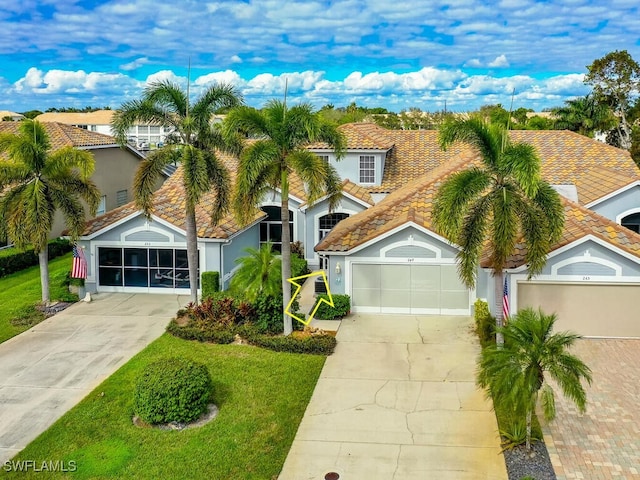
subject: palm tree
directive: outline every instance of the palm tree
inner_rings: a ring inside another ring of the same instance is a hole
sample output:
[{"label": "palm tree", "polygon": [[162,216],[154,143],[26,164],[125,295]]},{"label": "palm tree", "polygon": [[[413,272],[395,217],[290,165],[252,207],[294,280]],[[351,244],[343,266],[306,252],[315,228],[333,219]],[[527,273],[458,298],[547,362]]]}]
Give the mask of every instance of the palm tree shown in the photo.
[{"label": "palm tree", "polygon": [[240,222],[245,223],[253,217],[268,191],[279,189],[281,197],[282,247],[282,278],[284,334],[289,335],[292,330],[292,319],[284,312],[291,297],[290,285],[287,281],[291,273],[291,256],[289,222],[289,177],[293,172],[305,183],[307,202],[311,205],[323,195],[327,195],[330,209],[335,208],[341,197],[341,183],[338,174],[331,165],[304,147],[316,141],[327,143],[339,160],[343,155],[344,139],[336,127],[328,123],[308,104],[301,104],[288,109],[285,102],[271,100],[262,111],[247,107],[241,107],[231,111],[225,121],[225,132],[229,137],[241,133],[256,139],[247,144],[241,155],[237,176],[234,209]]},{"label": "palm tree", "polygon": [[478,384],[492,395],[495,402],[500,402],[509,408],[515,408],[516,413],[526,415],[526,447],[530,449],[532,416],[539,399],[545,418],[549,421],[555,418],[555,398],[553,390],[546,380],[545,375],[549,376],[557,383],[564,395],[575,403],[582,414],[586,409],[586,394],[581,381],[592,382],[591,370],[576,356],[567,352],[580,336],[572,333],[564,332],[552,334],[553,326],[557,318],[555,314],[546,315],[540,310],[536,312],[529,308],[520,311],[507,326],[502,329],[505,339],[504,348],[495,345],[485,348],[481,354],[477,378]]},{"label": "palm tree", "polygon": [[[444,151],[455,142],[461,142],[470,146],[478,152],[481,164],[453,174],[443,182],[434,200],[433,219],[436,229],[445,236],[459,245],[458,260],[459,277],[470,288],[475,288],[479,259],[484,249],[488,249],[490,263],[495,281],[496,325],[498,329],[502,326],[502,294],[504,283],[503,270],[518,241],[522,238],[527,249],[525,258],[530,276],[540,273],[545,264],[549,247],[561,237],[564,221],[564,211],[559,195],[540,175],[540,159],[531,144],[510,142],[507,131],[499,125],[486,123],[478,118],[448,121],[439,130],[439,142]],[[503,341],[499,329],[495,339],[500,345]]]},{"label": "palm tree", "polygon": [[253,301],[257,298],[258,294],[263,293],[269,296],[276,296],[280,294],[282,290],[281,277],[281,258],[274,254],[271,243],[265,243],[259,249],[249,248],[243,249],[248,255],[235,260],[240,266],[234,275],[231,281],[230,289],[235,292],[242,293],[245,298],[249,301]]},{"label": "palm tree", "polygon": [[0,161],[0,238],[6,235],[19,249],[32,245],[39,258],[43,304],[49,303],[48,239],[52,229],[56,212],[61,212],[72,240],[77,239],[84,229],[85,211],[83,201],[88,205],[90,214],[95,216],[100,198],[100,192],[90,178],[95,168],[93,155],[88,151],[67,147],[52,151],[48,135],[43,125],[34,120],[25,120],[19,125],[17,134],[7,133],[0,134],[0,152],[7,155],[8,161]]},{"label": "palm tree", "polygon": [[211,221],[214,225],[228,212],[230,200],[229,177],[228,171],[215,154],[215,148],[233,152],[233,147],[225,142],[218,129],[213,127],[211,122],[212,114],[222,108],[228,108],[241,104],[241,97],[234,87],[224,84],[210,86],[192,105],[187,91],[182,90],[179,85],[167,81],[151,83],[144,91],[141,99],[125,102],[113,117],[112,128],[120,145],[126,144],[128,130],[138,122],[172,128],[173,134],[166,145],[154,151],[141,163],[134,180],[135,202],[149,218],[152,212],[154,191],[163,169],[170,164],[182,163],[183,172],[183,184],[185,195],[185,223],[191,296],[193,302],[197,304],[198,272],[197,230],[195,210],[202,196],[214,189],[217,198],[211,208]]},{"label": "palm tree", "polygon": [[565,101],[565,106],[553,109],[553,113],[556,118],[555,123],[555,128],[573,131],[586,136],[593,137],[595,131],[606,132],[614,128],[616,124],[616,120],[609,106],[603,103],[597,101],[593,95],[590,94],[585,96]]}]

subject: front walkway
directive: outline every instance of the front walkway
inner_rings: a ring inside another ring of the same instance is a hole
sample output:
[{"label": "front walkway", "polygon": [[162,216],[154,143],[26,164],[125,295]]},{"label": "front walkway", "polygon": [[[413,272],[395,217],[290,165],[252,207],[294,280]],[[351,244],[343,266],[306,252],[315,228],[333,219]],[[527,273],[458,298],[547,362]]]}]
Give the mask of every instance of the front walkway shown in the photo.
[{"label": "front walkway", "polygon": [[500,450],[495,415],[474,382],[475,362],[480,348],[471,333],[471,321],[467,317],[355,315],[343,320],[338,333],[339,342],[335,353],[328,358],[278,480],[323,480],[328,472],[337,472],[342,480],[507,479],[506,468]]},{"label": "front walkway", "polygon": [[168,322],[180,307],[186,304],[190,298],[172,295],[127,294],[98,294],[91,303],[78,303],[0,345],[0,465],[15,455],[111,374],[152,341],[161,335]]},{"label": "front walkway", "polygon": [[573,404],[565,399],[556,386],[556,400],[557,418],[543,429],[547,446],[558,480],[577,479],[640,479],[640,386],[640,340],[586,339],[578,341],[573,351],[592,369],[593,380],[592,385],[587,387],[587,412],[581,416]]}]

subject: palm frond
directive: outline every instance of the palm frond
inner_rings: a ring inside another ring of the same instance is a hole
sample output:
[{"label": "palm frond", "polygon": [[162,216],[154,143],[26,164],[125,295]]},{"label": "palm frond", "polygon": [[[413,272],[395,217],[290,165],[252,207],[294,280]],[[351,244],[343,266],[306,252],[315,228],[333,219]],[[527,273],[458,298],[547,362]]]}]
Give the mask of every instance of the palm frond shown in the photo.
[{"label": "palm frond", "polygon": [[514,193],[510,185],[506,184],[491,193],[492,201],[492,217],[493,223],[491,231],[490,250],[491,248],[490,260],[492,267],[495,271],[499,271],[503,270],[509,256],[513,253],[519,231],[519,221],[516,209],[514,207],[516,203],[517,194]]},{"label": "palm frond", "polygon": [[143,100],[157,106],[165,112],[170,112],[176,116],[182,118],[186,117],[189,100],[184,90],[177,84],[168,80],[153,82],[146,86],[143,92]]},{"label": "palm frond", "polygon": [[185,192],[186,201],[189,208],[195,208],[204,194],[208,192],[209,188],[209,180],[207,166],[204,160],[204,151],[196,148],[190,145],[185,145],[182,149],[181,161],[183,166],[183,184]]},{"label": "palm frond", "polygon": [[262,112],[251,107],[243,106],[232,109],[228,114],[223,122],[222,131],[223,136],[228,139],[236,136],[239,134],[246,136],[257,138],[262,138],[269,137],[271,133],[271,127],[268,122],[268,118]]},{"label": "palm frond", "polygon": [[122,104],[119,110],[115,112],[112,118],[111,127],[114,136],[120,145],[126,145],[129,129],[138,123],[151,124],[165,126],[172,126],[177,129],[179,125],[178,119],[152,102],[147,100],[132,100]]},{"label": "palm frond", "polygon": [[454,240],[461,248],[457,255],[458,263],[458,272],[460,277],[467,287],[471,288],[475,287],[477,275],[479,258],[482,251],[487,234],[489,224],[491,217],[491,196],[486,196],[481,198],[473,204],[464,219],[461,227]]},{"label": "palm frond", "polygon": [[42,173],[47,176],[54,176],[67,175],[70,169],[77,169],[83,179],[89,179],[95,170],[95,160],[93,154],[86,150],[81,150],[71,147],[64,147],[50,154]]},{"label": "palm frond", "polygon": [[561,198],[557,191],[552,188],[546,181],[540,181],[538,189],[533,201],[538,208],[542,211],[547,223],[549,238],[549,242],[552,244],[558,241],[561,237],[564,229],[565,213]]},{"label": "palm frond", "polygon": [[204,151],[203,156],[207,172],[210,188],[215,193],[215,197],[211,207],[211,223],[216,224],[228,213],[231,201],[231,196],[230,177],[227,169],[212,152]]},{"label": "palm frond", "polygon": [[[93,181],[89,179],[85,179],[72,171],[68,176],[57,178],[49,178],[49,184],[52,189],[56,189],[69,198],[77,198],[81,199],[88,205],[90,215],[94,217],[100,202],[101,192]],[[84,213],[83,220],[84,222]]]},{"label": "palm frond", "polygon": [[141,161],[134,177],[133,186],[136,206],[142,210],[147,217],[150,217],[153,204],[153,195],[155,192],[158,181],[161,177],[165,167],[171,164],[176,164],[182,160],[182,152],[183,146],[179,145],[169,145],[154,151],[143,160]]},{"label": "palm frond", "polygon": [[75,195],[70,195],[66,185],[61,188],[57,188],[54,186],[50,186],[50,195],[54,205],[62,214],[70,236],[73,242],[81,235],[85,225],[85,210],[82,204]]},{"label": "palm frond", "polygon": [[499,170],[506,176],[512,176],[517,182],[519,186],[525,193],[527,197],[532,198],[536,196],[541,178],[540,169],[541,161],[534,146],[527,143],[512,143],[507,146],[504,151],[499,157]]},{"label": "palm frond", "polygon": [[453,119],[446,122],[439,128],[438,140],[440,145],[443,150],[447,150],[452,144],[459,142],[467,144],[478,151],[483,162],[492,170],[496,168],[498,160],[502,147],[504,133],[498,127],[489,125],[477,118],[471,118],[469,119]]}]

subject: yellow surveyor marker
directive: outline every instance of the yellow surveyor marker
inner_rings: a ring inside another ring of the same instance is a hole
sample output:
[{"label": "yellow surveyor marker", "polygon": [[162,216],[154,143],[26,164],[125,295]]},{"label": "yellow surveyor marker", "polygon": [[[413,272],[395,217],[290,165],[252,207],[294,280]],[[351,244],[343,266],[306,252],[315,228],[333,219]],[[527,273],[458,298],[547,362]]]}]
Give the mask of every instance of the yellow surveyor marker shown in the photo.
[{"label": "yellow surveyor marker", "polygon": [[[285,310],[286,314],[305,325],[309,325],[321,303],[325,303],[333,307],[334,307],[333,299],[329,287],[329,283],[325,272],[321,270],[308,274],[288,279],[287,281],[297,287],[296,291],[292,295],[291,299]],[[290,309],[295,299],[301,291],[303,282],[299,281],[313,276],[322,276],[329,299],[322,298],[317,302],[306,321],[292,313]]]}]

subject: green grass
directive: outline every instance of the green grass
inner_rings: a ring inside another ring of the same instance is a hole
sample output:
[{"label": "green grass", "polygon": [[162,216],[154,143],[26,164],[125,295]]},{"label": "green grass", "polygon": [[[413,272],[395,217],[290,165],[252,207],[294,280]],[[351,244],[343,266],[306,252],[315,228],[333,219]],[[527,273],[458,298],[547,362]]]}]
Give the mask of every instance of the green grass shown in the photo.
[{"label": "green grass", "polygon": [[[220,345],[186,341],[165,334],[131,360],[23,450],[16,459],[41,461],[75,461],[78,469],[72,473],[48,473],[47,478],[107,479],[111,478],[160,479],[271,480],[279,474],[325,360],[323,356],[280,353],[244,345]],[[165,431],[153,428],[138,428],[132,424],[134,384],[145,366],[154,361],[168,356],[178,356],[204,363],[209,368],[214,384],[214,401],[220,409],[218,417],[202,427],[180,431]],[[4,473],[0,468],[0,474],[14,478],[40,478],[42,473]]]},{"label": "green grass", "polygon": [[[1,278],[0,279],[0,343],[30,328],[38,319],[35,315],[32,307],[41,300],[40,272],[38,266],[34,266]],[[50,299],[55,300],[77,300],[77,296],[71,295],[63,281],[71,268],[73,254],[69,253],[50,261],[49,265],[50,275]],[[11,322],[18,318],[23,319],[15,325]]]}]

